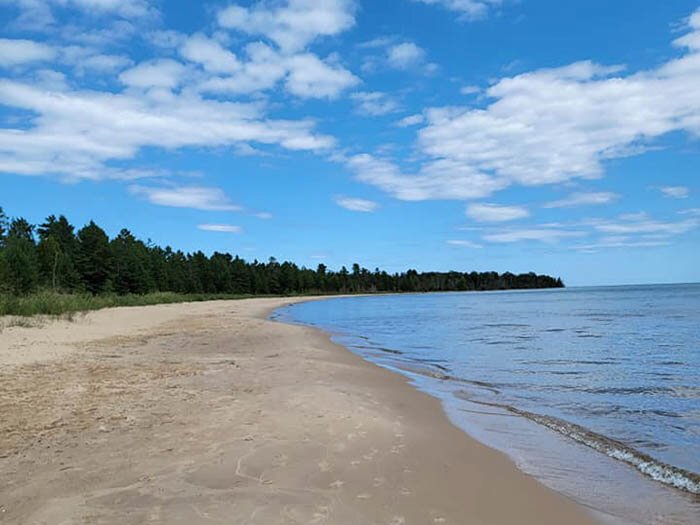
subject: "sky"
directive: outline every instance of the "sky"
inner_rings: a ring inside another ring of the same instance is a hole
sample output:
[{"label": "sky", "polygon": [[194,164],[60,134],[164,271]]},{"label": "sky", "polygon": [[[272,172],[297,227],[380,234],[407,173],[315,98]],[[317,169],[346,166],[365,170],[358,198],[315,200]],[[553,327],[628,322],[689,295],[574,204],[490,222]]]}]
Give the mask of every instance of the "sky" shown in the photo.
[{"label": "sky", "polygon": [[320,262],[334,269],[357,262],[370,269],[539,272],[562,277],[568,285],[700,282],[700,1],[639,0],[303,0],[221,1],[157,0],[0,0],[0,204],[8,215],[39,223],[49,214],[64,214],[79,227],[93,219],[112,236],[125,227],[142,239],[186,251],[229,252],[250,260],[276,258],[315,268]]}]

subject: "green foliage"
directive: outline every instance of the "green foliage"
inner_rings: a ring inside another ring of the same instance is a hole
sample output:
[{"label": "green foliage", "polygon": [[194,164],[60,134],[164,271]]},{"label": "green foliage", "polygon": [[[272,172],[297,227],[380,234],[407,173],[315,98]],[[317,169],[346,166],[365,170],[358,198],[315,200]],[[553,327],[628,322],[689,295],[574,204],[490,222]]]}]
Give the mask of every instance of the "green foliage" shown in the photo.
[{"label": "green foliage", "polygon": [[40,281],[54,291],[68,291],[80,288],[80,277],[74,265],[77,243],[73,227],[64,216],[57,218],[51,214],[37,229],[39,240],[37,248],[39,264]]},{"label": "green foliage", "polygon": [[36,247],[33,236],[33,227],[23,219],[15,219],[10,224],[0,256],[1,261],[0,266],[0,288],[15,294],[25,294],[35,289],[38,283],[38,263]]},{"label": "green foliage", "polygon": [[200,251],[190,254],[145,243],[124,228],[113,240],[92,221],[77,232],[65,217],[50,216],[36,228],[20,217],[9,221],[0,207],[0,295],[0,313],[60,313],[127,304],[148,304],[218,297],[238,297],[244,295],[271,295],[400,292],[460,291],[562,287],[562,281],[545,275],[486,272],[434,272],[420,273],[413,269],[400,273],[390,274],[377,268],[373,272],[354,263],[351,272],[344,266],[337,272],[320,263],[314,271],[288,261],[280,262],[273,257],[266,262],[248,262],[237,256],[216,252],[209,256]]},{"label": "green foliage", "polygon": [[108,235],[92,221],[81,229],[77,235],[77,247],[75,257],[75,266],[87,291],[96,294],[110,291],[111,286],[110,277],[113,271],[112,258]]},{"label": "green foliage", "polygon": [[8,315],[19,316],[48,315],[57,316],[111,307],[124,306],[144,306],[148,305],[217,300],[229,300],[246,298],[251,296],[228,294],[180,294],[169,292],[158,292],[140,295],[130,294],[126,295],[106,294],[102,295],[82,294],[65,294],[48,291],[40,291],[28,295],[0,294],[0,316]]}]

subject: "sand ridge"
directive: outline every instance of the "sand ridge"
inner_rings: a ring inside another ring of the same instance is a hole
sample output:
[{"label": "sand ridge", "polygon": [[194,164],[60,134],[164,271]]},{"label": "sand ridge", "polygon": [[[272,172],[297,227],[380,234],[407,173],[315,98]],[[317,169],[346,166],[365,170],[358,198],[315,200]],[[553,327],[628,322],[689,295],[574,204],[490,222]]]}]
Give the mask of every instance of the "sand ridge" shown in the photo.
[{"label": "sand ridge", "polygon": [[509,459],[469,438],[446,420],[438,401],[413,389],[402,377],[363,361],[315,329],[268,321],[267,314],[291,299],[253,299],[233,301],[112,309],[91,313],[73,323],[62,321],[35,328],[5,328],[0,338],[0,522],[30,524],[86,523],[385,524],[593,524],[585,510],[518,471]]}]

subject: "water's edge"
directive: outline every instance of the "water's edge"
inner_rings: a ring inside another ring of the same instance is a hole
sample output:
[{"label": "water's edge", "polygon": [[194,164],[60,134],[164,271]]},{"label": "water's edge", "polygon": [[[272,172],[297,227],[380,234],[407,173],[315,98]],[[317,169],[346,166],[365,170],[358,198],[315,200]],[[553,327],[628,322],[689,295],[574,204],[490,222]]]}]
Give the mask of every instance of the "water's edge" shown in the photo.
[{"label": "water's edge", "polygon": [[[275,310],[268,316],[273,321],[309,327],[322,331],[333,341],[372,363],[407,377],[413,387],[435,397],[440,401],[446,415],[469,437],[509,455],[519,469],[541,481],[545,481],[539,476],[522,468],[508,451],[480,437],[463,425],[458,424],[448,408],[445,399],[429,388],[422,387],[415,377],[419,376],[443,383],[449,383],[454,397],[476,405],[498,408],[514,416],[530,421],[545,432],[549,430],[576,443],[633,468],[645,478],[686,494],[694,500],[700,492],[700,475],[665,463],[618,441],[596,433],[576,424],[557,418],[523,410],[513,406],[474,399],[466,388],[459,388],[460,383],[487,389],[492,388],[488,383],[471,381],[449,375],[450,370],[436,363],[418,363],[402,360],[402,352],[394,349],[359,345],[347,340],[351,334],[335,333],[328,327],[298,320],[290,312],[295,305],[289,305]],[[588,508],[604,522],[617,523],[643,523],[598,506],[554,485],[544,482],[550,488],[575,499]],[[378,358],[368,355],[368,351],[380,352],[386,356]],[[362,337],[353,333],[352,337]]]},{"label": "water's edge", "polygon": [[[700,474],[675,466],[666,463],[619,441],[595,432],[580,425],[555,417],[523,410],[511,405],[484,401],[475,399],[467,390],[456,390],[456,396],[479,405],[501,408],[511,413],[530,420],[536,423],[614,459],[630,465],[637,469],[642,474],[655,481],[694,495],[700,494]],[[448,381],[460,383],[470,383],[482,388],[492,388],[488,383],[482,382],[470,381],[446,374],[447,368],[432,364],[441,371],[422,370],[418,368],[410,369],[411,372],[424,375],[442,381]],[[395,353],[398,351],[378,348],[378,350]]]}]

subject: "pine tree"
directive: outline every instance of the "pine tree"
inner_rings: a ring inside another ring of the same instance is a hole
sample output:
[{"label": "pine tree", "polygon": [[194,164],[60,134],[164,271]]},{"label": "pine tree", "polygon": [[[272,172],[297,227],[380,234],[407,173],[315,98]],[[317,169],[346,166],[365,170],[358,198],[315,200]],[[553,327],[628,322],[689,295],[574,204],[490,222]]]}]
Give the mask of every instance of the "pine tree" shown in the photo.
[{"label": "pine tree", "polygon": [[18,294],[26,294],[36,289],[38,282],[38,264],[35,240],[33,234],[33,226],[23,218],[13,219],[9,227],[2,252],[2,262],[3,286],[13,293]]},{"label": "pine tree", "polygon": [[110,246],[113,290],[120,294],[126,294],[130,293],[143,294],[154,288],[153,278],[149,271],[150,260],[146,246],[135,238],[129,230],[123,228],[117,237],[111,241]]},{"label": "pine tree", "polygon": [[60,216],[57,220],[54,215],[50,215],[37,229],[39,235],[38,254],[40,278],[43,284],[54,290],[72,291],[80,288],[80,278],[74,266],[74,259],[77,243],[74,232],[74,228],[68,221],[65,216]]},{"label": "pine tree", "polygon": [[77,235],[78,242],[75,257],[75,265],[86,290],[94,294],[111,291],[111,280],[110,282],[112,263],[108,235],[91,220],[90,223],[81,229]]}]

